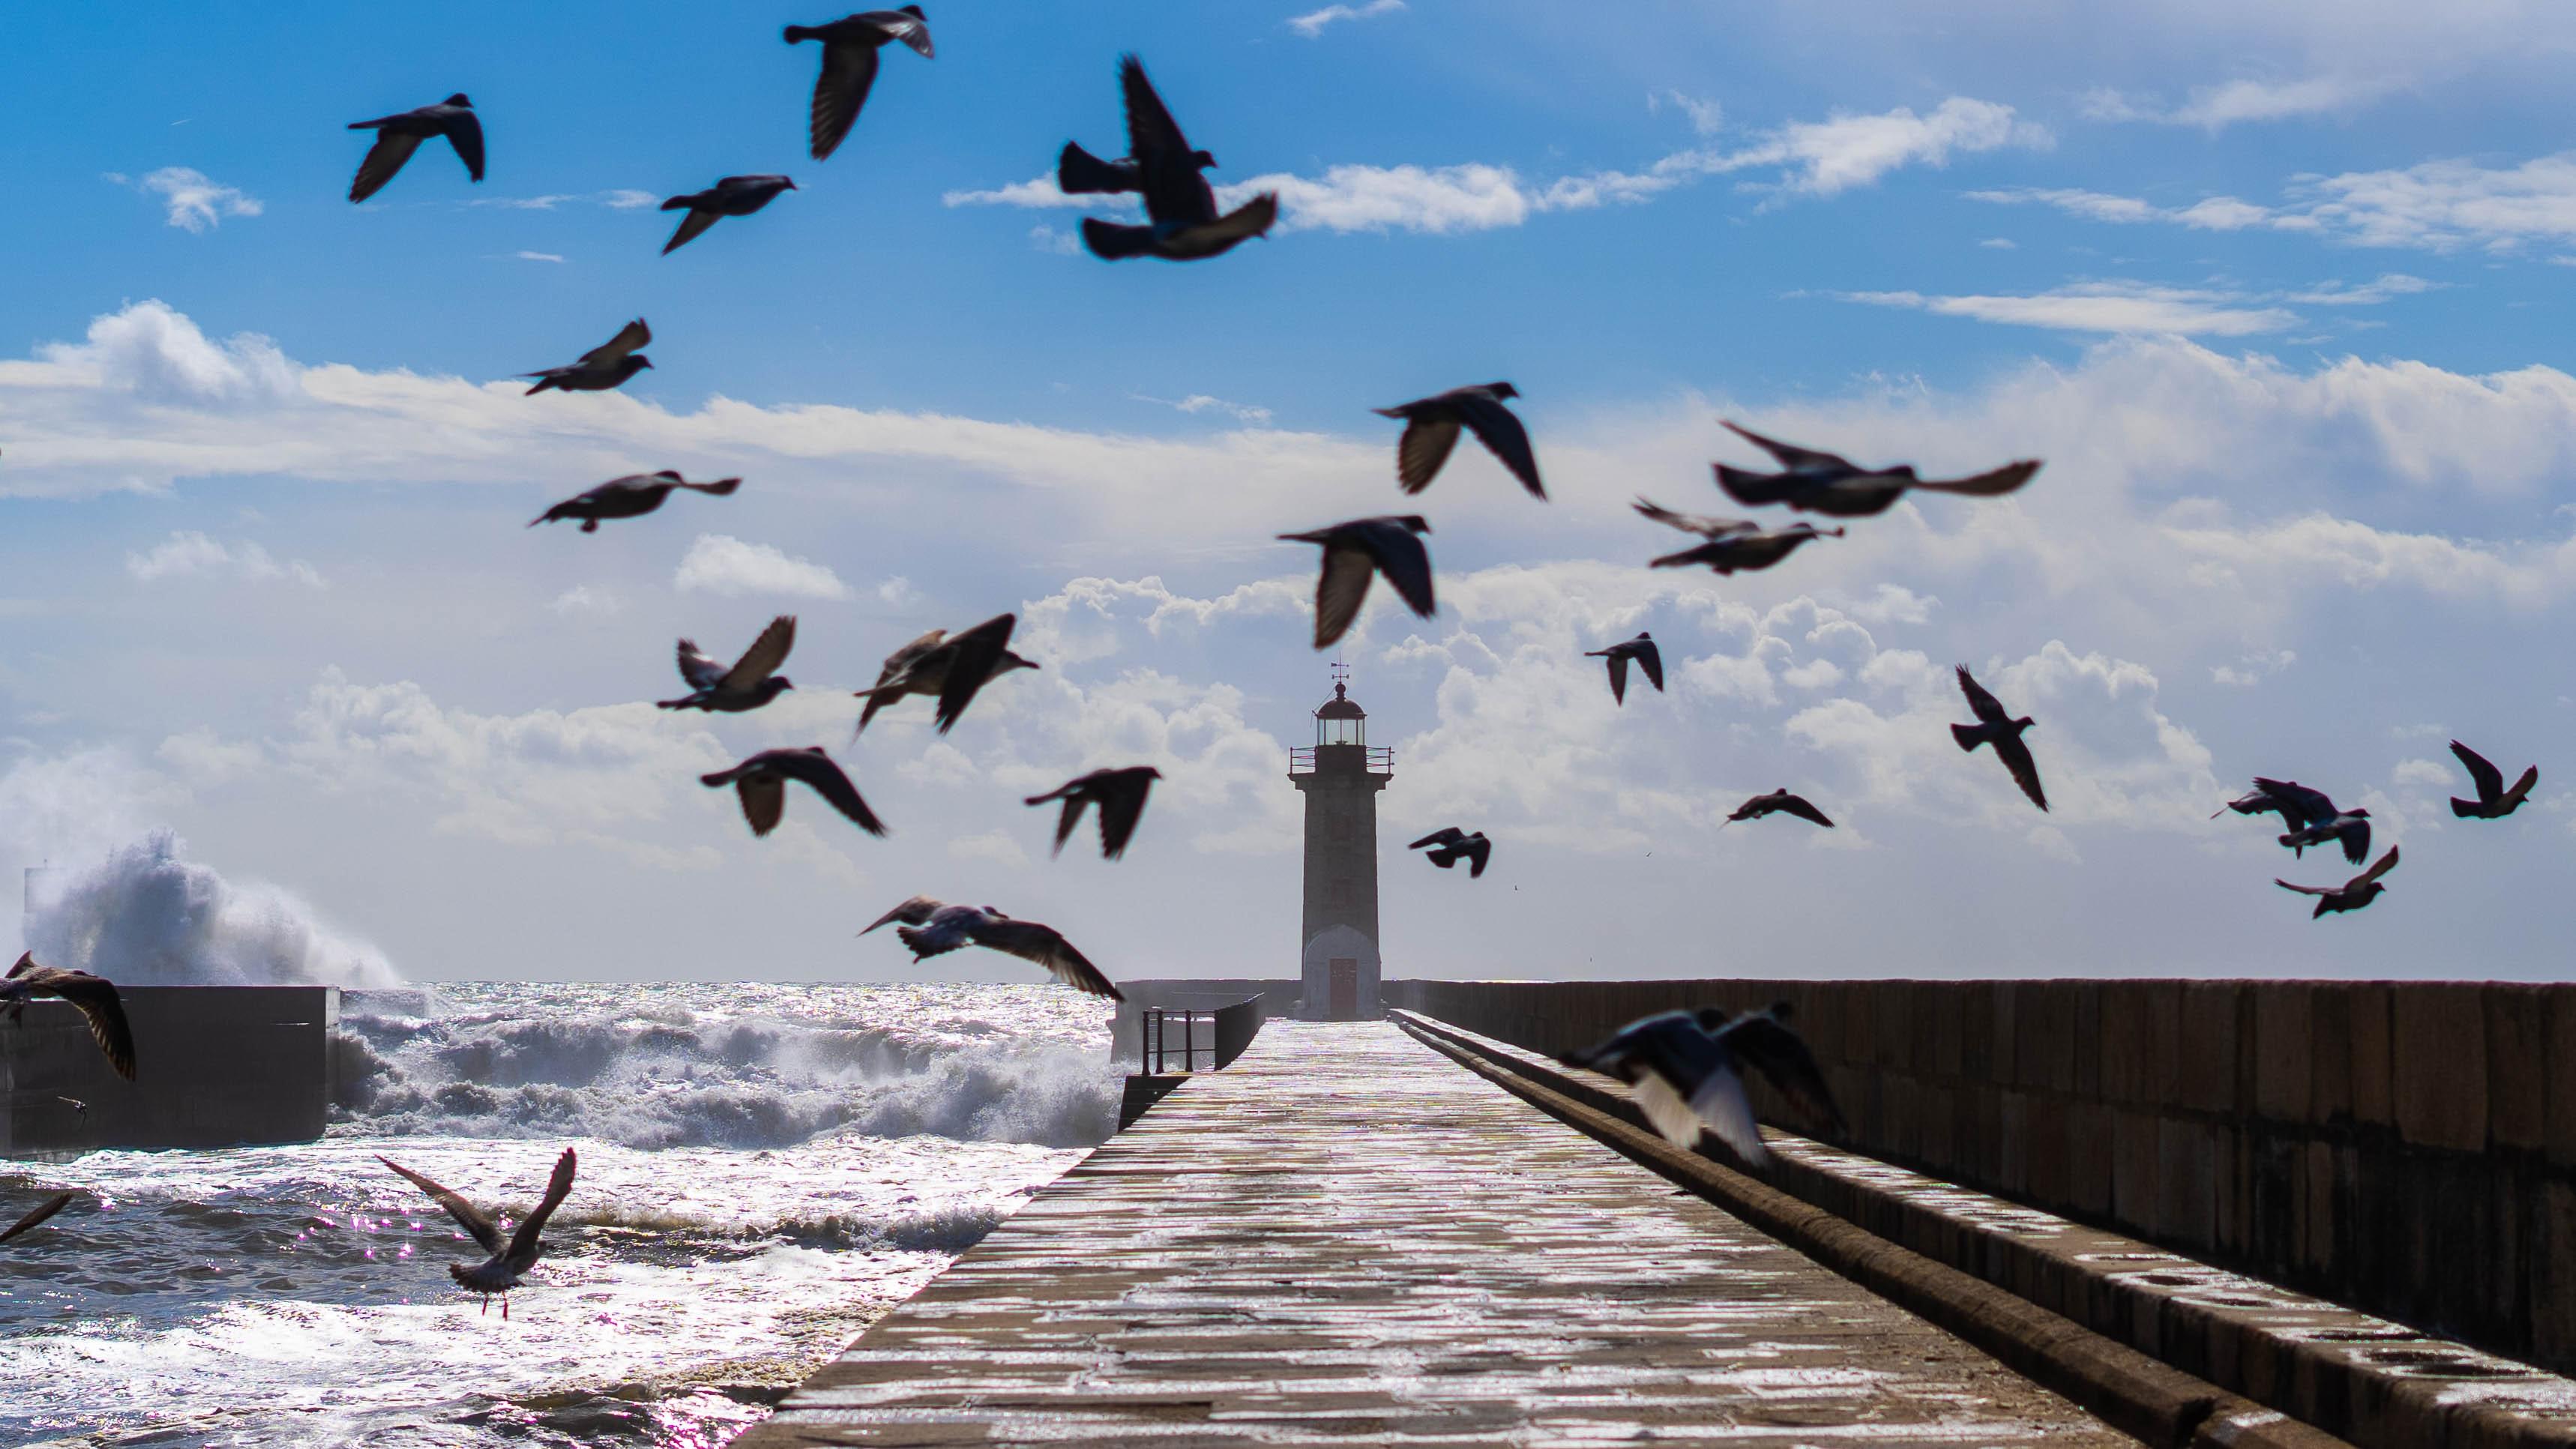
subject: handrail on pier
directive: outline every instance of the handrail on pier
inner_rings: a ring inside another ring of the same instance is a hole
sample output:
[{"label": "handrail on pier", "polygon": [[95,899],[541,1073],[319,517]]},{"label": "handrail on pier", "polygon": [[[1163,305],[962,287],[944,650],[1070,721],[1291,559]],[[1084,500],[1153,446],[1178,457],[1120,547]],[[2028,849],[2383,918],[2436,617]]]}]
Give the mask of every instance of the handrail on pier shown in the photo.
[{"label": "handrail on pier", "polygon": [[[1175,1017],[1182,1027],[1181,1042],[1177,1048],[1180,1064],[1178,1070],[1185,1073],[1194,1070],[1196,1024],[1203,1019],[1209,1021],[1213,1030],[1214,1012],[1145,1007],[1141,1016],[1139,1070],[1150,1075],[1162,1075],[1171,1070],[1168,1060],[1173,1049],[1166,1045],[1166,1026]],[[1216,1069],[1215,1050],[1213,1044],[1207,1048],[1211,1070]]]}]

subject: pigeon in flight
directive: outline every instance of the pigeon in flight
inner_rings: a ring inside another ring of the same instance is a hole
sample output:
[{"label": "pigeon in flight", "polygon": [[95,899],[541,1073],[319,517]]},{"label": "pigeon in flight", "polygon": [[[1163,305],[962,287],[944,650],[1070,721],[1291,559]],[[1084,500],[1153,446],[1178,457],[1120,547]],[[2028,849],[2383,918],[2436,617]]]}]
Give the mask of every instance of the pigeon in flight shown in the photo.
[{"label": "pigeon in flight", "polygon": [[703,785],[713,788],[734,785],[745,816],[755,836],[767,836],[778,824],[783,814],[787,782],[802,782],[865,831],[878,837],[887,834],[887,828],[869,807],[849,777],[819,746],[802,749],[771,749],[758,752],[729,769],[700,776]]},{"label": "pigeon in flight", "polygon": [[1760,532],[1760,525],[1752,520],[1683,513],[1665,508],[1640,496],[1631,506],[1644,517],[1683,531],[1695,533],[1711,541],[1741,534]]},{"label": "pigeon in flight", "polygon": [[1219,216],[1213,192],[1201,172],[1217,164],[1208,152],[1192,148],[1149,81],[1138,57],[1122,56],[1120,69],[1129,137],[1129,156],[1121,162],[1104,162],[1070,142],[1059,156],[1058,188],[1072,194],[1135,192],[1141,195],[1150,223],[1146,225],[1121,224],[1088,217],[1081,223],[1085,243],[1095,255],[1110,261],[1143,255],[1181,262],[1220,255],[1247,239],[1265,234],[1277,219],[1276,193],[1260,193],[1232,212]]},{"label": "pigeon in flight", "polygon": [[1417,536],[1431,533],[1429,522],[1417,514],[1351,520],[1311,532],[1279,535],[1281,540],[1318,544],[1324,550],[1316,600],[1315,648],[1328,649],[1355,621],[1366,598],[1373,575],[1381,572],[1415,614],[1426,619],[1436,612],[1432,567],[1426,548]]},{"label": "pigeon in flight", "polygon": [[1775,813],[1786,813],[1827,828],[1834,828],[1834,823],[1820,809],[1802,797],[1792,793],[1784,786],[1770,793],[1751,797],[1726,818],[1726,823],[1758,820]]},{"label": "pigeon in flight", "polygon": [[1695,1147],[1704,1126],[1755,1167],[1771,1160],[1753,1115],[1741,1073],[1748,1064],[1772,1082],[1801,1112],[1839,1134],[1844,1122],[1812,1053],[1787,1022],[1789,1007],[1783,1002],[1767,1010],[1729,1018],[1722,1010],[1667,1011],[1633,1022],[1593,1048],[1561,1058],[1566,1065],[1603,1072],[1630,1084],[1631,1098],[1660,1135],[1685,1150]]},{"label": "pigeon in flight", "polygon": [[30,953],[24,953],[0,981],[0,1019],[19,1024],[28,1001],[50,996],[67,1002],[80,1012],[92,1037],[117,1074],[130,1081],[136,1078],[136,1055],[132,1034],[115,985],[106,979],[84,971],[38,965]]},{"label": "pigeon in flight", "polygon": [[538,379],[526,393],[531,396],[551,389],[569,391],[602,391],[620,387],[639,371],[654,366],[638,349],[648,345],[652,335],[644,319],[638,318],[625,325],[608,343],[584,353],[577,363],[518,375]]},{"label": "pigeon in flight", "polygon": [[2360,865],[2368,856],[2371,827],[2367,809],[2340,810],[2323,792],[2291,782],[2255,778],[2256,790],[2283,802],[2281,813],[2287,832],[2279,837],[2279,843],[2302,856],[2305,848],[2339,840],[2349,864]]},{"label": "pigeon in flight", "polygon": [[1862,469],[1838,455],[1801,448],[1759,435],[1727,421],[1725,427],[1772,455],[1784,471],[1767,474],[1716,464],[1718,483],[1735,501],[1748,505],[1784,503],[1795,509],[1837,516],[1867,516],[1885,511],[1909,488],[1985,497],[2009,494],[2024,485],[2043,465],[2037,460],[2021,460],[1975,476],[1949,480],[1920,479],[1910,464],[1877,470]]},{"label": "pigeon in flight", "polygon": [[674,491],[682,489],[718,496],[729,496],[740,487],[741,478],[726,478],[704,483],[689,483],[677,471],[665,470],[650,474],[628,475],[604,483],[570,499],[554,505],[527,526],[562,520],[580,519],[583,533],[596,532],[601,520],[632,518],[655,512]]},{"label": "pigeon in flight", "polygon": [[1462,858],[1469,861],[1471,878],[1480,878],[1488,862],[1491,846],[1483,832],[1465,833],[1454,827],[1445,827],[1411,843],[1409,849],[1430,848],[1425,858],[1439,868],[1450,869]]},{"label": "pigeon in flight", "polygon": [[1656,691],[1663,692],[1665,687],[1660,653],[1649,632],[1643,631],[1635,638],[1597,651],[1586,651],[1586,657],[1603,657],[1607,662],[1608,678],[1614,697],[1614,705],[1623,705],[1629,665],[1632,660],[1638,664]]},{"label": "pigeon in flight", "polygon": [[2300,789],[2292,782],[2258,782],[2256,788],[2228,803],[2212,814],[2211,819],[2232,811],[2241,815],[2253,816],[2268,812],[2278,812],[2283,829],[2295,829],[2304,823],[2304,815],[2300,807],[2290,798],[2274,793],[2273,785],[2295,790]]},{"label": "pigeon in flight", "polygon": [[425,139],[444,136],[463,162],[473,182],[484,179],[485,152],[482,128],[467,96],[458,92],[440,103],[399,114],[350,124],[348,129],[373,129],[378,135],[355,176],[348,200],[361,203],[377,192],[399,172]]},{"label": "pigeon in flight", "polygon": [[1535,498],[1547,500],[1524,424],[1503,403],[1520,395],[1512,383],[1498,382],[1462,387],[1394,407],[1374,409],[1381,416],[1403,419],[1407,425],[1399,441],[1397,471],[1402,492],[1416,495],[1431,485],[1453,450],[1463,428],[1472,433]]},{"label": "pigeon in flight", "polygon": [[937,732],[947,734],[983,686],[999,675],[1015,670],[1041,667],[1007,648],[1016,623],[1015,615],[1006,613],[953,635],[936,628],[905,645],[886,658],[876,685],[855,693],[866,701],[856,729],[862,733],[876,712],[911,695],[937,696]]},{"label": "pigeon in flight", "polygon": [[2399,849],[2393,846],[2366,871],[2338,887],[2299,886],[2276,878],[2276,884],[2287,890],[2319,897],[2311,918],[2318,919],[2329,913],[2349,912],[2363,909],[2387,889],[2378,879],[2399,864]]},{"label": "pigeon in flight", "polygon": [[61,1191],[44,1200],[5,1230],[0,1230],[0,1244],[25,1234],[54,1216],[74,1201],[77,1194],[72,1191]]},{"label": "pigeon in flight", "polygon": [[2456,818],[2499,819],[2512,813],[2524,803],[2538,781],[2537,765],[2528,767],[2509,790],[2504,787],[2501,771],[2488,760],[2455,739],[2449,747],[2470,775],[2477,792],[2477,800],[2454,797],[2449,802]]},{"label": "pigeon in flight", "polygon": [[461,1289],[483,1295],[483,1312],[487,1312],[491,1295],[501,1295],[505,1322],[509,1316],[508,1293],[518,1286],[543,1252],[540,1237],[544,1226],[569,1193],[576,1171],[576,1151],[567,1147],[557,1160],[543,1197],[505,1241],[495,1220],[460,1195],[421,1174],[380,1155],[376,1159],[433,1198],[489,1255],[487,1261],[471,1267],[450,1263],[448,1272]]},{"label": "pigeon in flight", "polygon": [[860,12],[820,26],[788,25],[783,34],[789,45],[811,39],[822,43],[823,59],[809,110],[810,153],[817,161],[828,158],[846,138],[870,92],[880,65],[879,51],[890,42],[901,41],[925,58],[934,57],[933,43],[921,8],[907,5],[898,10]]},{"label": "pigeon in flight", "polygon": [[858,934],[864,935],[892,922],[903,922],[897,933],[916,961],[972,945],[1000,951],[1042,965],[1062,983],[1089,994],[1123,1002],[1123,993],[1057,931],[1039,923],[1014,919],[992,908],[945,904],[927,896],[915,896],[895,907]]},{"label": "pigeon in flight", "polygon": [[709,190],[671,197],[662,202],[661,211],[684,210],[687,214],[661,252],[665,255],[697,237],[725,216],[744,217],[760,211],[785,190],[797,189],[793,180],[783,175],[763,174],[723,177]]},{"label": "pigeon in flight", "polygon": [[[1811,538],[1845,536],[1843,528],[1821,529],[1802,521],[1780,530],[1766,531],[1756,528],[1719,534],[1688,550],[1654,558],[1650,566],[1658,568],[1706,565],[1720,575],[1770,568]],[[1725,520],[1693,520],[1717,523]],[[1671,522],[1671,517],[1657,520]]]},{"label": "pigeon in flight", "polygon": [[1979,723],[1973,726],[1954,724],[1949,727],[1961,750],[1971,752],[1981,744],[1990,744],[2023,791],[2042,812],[2048,808],[2036,764],[2021,734],[2036,723],[2031,717],[2012,718],[1994,696],[1976,682],[1964,665],[1955,666],[1958,683]]},{"label": "pigeon in flight", "polygon": [[764,706],[794,685],[787,677],[776,673],[794,645],[796,626],[794,615],[776,617],[731,668],[703,652],[688,638],[677,641],[677,668],[692,692],[680,698],[656,702],[659,709],[693,709],[711,712],[744,712]]},{"label": "pigeon in flight", "polygon": [[1087,805],[1096,804],[1104,859],[1120,860],[1139,822],[1153,782],[1163,777],[1152,765],[1093,771],[1070,781],[1051,792],[1026,798],[1025,805],[1036,806],[1060,800],[1062,805],[1052,853],[1057,855],[1076,829]]}]

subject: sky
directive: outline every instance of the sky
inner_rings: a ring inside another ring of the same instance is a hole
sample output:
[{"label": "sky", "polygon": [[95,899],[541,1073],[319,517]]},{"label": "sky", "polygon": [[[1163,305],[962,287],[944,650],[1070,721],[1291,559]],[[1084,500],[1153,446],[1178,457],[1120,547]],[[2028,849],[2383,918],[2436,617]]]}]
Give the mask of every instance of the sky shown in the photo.
[{"label": "sky", "polygon": [[[1300,800],[1284,773],[1330,683],[1309,635],[1315,552],[1272,536],[1378,512],[1426,512],[1442,608],[1421,621],[1379,596],[1342,648],[1374,742],[1396,752],[1379,828],[1389,977],[2207,975],[2556,978],[2574,933],[2576,714],[2576,382],[2566,343],[2576,286],[2575,11],[2524,2],[1899,0],[1562,6],[1410,0],[929,6],[936,59],[893,48],[851,140],[821,163],[802,144],[817,53],[735,6],[59,6],[9,19],[0,328],[0,872],[47,864],[146,921],[113,950],[39,928],[0,890],[0,929],[135,971],[117,952],[248,953],[337,979],[1025,979],[1023,964],[971,951],[917,966],[868,920],[917,892],[1054,923],[1114,977],[1294,973]],[[2011,499],[1913,499],[1758,574],[1647,569],[1682,538],[1633,515],[1630,500],[1729,514],[1709,463],[1760,464],[1719,418],[1857,458],[1951,472],[2046,459]],[[1276,232],[1202,264],[1096,261],[1050,177],[1061,144],[1123,150],[1115,64],[1138,51],[1226,197],[1279,192]],[[2369,911],[2320,921],[2272,879],[2335,884],[2351,870],[2216,808],[2261,773],[2367,806],[2405,861]],[[851,740],[857,688],[897,644],[1009,610],[1038,669],[999,681],[944,739],[916,701]],[[1471,444],[1416,501],[1396,491],[1389,403],[1495,378],[1516,382],[1553,501],[1535,502]],[[695,777],[762,747],[828,746],[894,830],[869,839],[800,794],[766,841]],[[793,694],[748,716],[669,715],[675,636],[730,656],[778,612],[800,617]],[[1019,801],[1099,766],[1153,763],[1166,775],[1124,862],[1047,851],[1053,816]],[[368,139],[343,127],[463,90],[484,119],[487,180],[430,146],[368,204],[343,199]],[[524,522],[599,480],[666,467],[745,483],[591,535]],[[2035,812],[1991,758],[1955,749],[1957,661],[2025,714],[2054,809]],[[656,367],[616,394],[526,397],[511,375],[567,361],[642,315]],[[661,198],[759,171],[800,188],[664,257]],[[2453,821],[2454,737],[2542,784],[2508,821]],[[1592,650],[1648,628],[1671,678],[1615,708]],[[1453,823],[1497,842],[1484,879],[1424,867],[1402,843]],[[1719,826],[1745,796],[1786,784],[1840,822]]]}]

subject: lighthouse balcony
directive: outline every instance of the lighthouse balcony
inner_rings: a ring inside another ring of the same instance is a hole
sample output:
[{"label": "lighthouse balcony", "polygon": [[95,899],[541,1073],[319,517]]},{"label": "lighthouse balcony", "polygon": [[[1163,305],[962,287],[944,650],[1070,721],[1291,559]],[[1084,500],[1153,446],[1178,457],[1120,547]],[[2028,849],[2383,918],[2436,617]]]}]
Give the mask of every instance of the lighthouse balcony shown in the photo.
[{"label": "lighthouse balcony", "polygon": [[1324,773],[1356,773],[1388,777],[1392,775],[1392,748],[1342,744],[1290,749],[1289,773],[1292,777]]}]

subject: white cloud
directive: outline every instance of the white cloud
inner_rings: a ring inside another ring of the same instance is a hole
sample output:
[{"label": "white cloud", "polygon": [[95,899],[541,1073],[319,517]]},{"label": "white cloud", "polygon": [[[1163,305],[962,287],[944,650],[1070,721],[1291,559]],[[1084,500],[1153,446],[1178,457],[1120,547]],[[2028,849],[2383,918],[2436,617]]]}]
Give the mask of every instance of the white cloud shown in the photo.
[{"label": "white cloud", "polygon": [[529,261],[560,264],[566,259],[559,254],[527,250],[520,250],[513,254],[515,258]]},{"label": "white cloud", "polygon": [[1968,199],[2000,204],[2041,204],[2088,220],[2117,224],[2164,222],[2201,230],[2234,231],[2262,225],[2282,229],[2312,229],[2315,223],[2307,218],[2285,215],[2227,196],[2206,198],[2188,207],[2161,208],[2142,199],[2081,189],[2019,187],[1969,191]]},{"label": "white cloud", "polygon": [[2449,762],[2419,758],[2400,761],[2391,770],[2391,782],[2397,785],[2439,789],[2450,786],[2455,778],[2455,769]]},{"label": "white cloud", "polygon": [[1071,256],[1080,254],[1081,246],[1074,232],[1041,224],[1030,229],[1031,244],[1035,249],[1054,255]]},{"label": "white cloud", "polygon": [[2140,121],[2195,127],[2215,134],[2230,125],[2354,111],[2403,87],[2393,79],[2331,74],[2288,80],[2239,79],[2193,89],[2183,103],[2168,108],[2152,97],[2134,97],[2115,90],[2096,90],[2083,96],[2080,107],[2086,118],[2109,121]]},{"label": "white cloud", "polygon": [[660,194],[628,188],[617,188],[583,193],[558,193],[524,197],[490,196],[471,197],[457,202],[457,206],[474,209],[553,211],[568,204],[597,205],[619,210],[631,210],[658,205],[663,198]]},{"label": "white cloud", "polygon": [[1273,415],[1269,408],[1237,403],[1205,394],[1194,394],[1177,400],[1154,397],[1142,394],[1129,394],[1135,400],[1167,407],[1192,415],[1208,412],[1217,412],[1243,422],[1259,424],[1269,422]]},{"label": "white cloud", "polygon": [[108,173],[106,179],[158,197],[164,204],[167,225],[201,234],[228,217],[246,218],[262,215],[263,203],[235,187],[218,183],[190,167],[163,167],[129,183],[121,173]]},{"label": "white cloud", "polygon": [[613,617],[622,611],[621,601],[610,590],[584,585],[577,585],[565,590],[549,603],[549,608],[560,615],[599,618]]},{"label": "white cloud", "polygon": [[1712,162],[1711,169],[1731,172],[1755,166],[1785,167],[1783,190],[1826,196],[1875,182],[1890,171],[1913,164],[1945,167],[1954,154],[1973,154],[2011,147],[2043,149],[2054,143],[2046,128],[2020,119],[2009,105],[1954,95],[1923,116],[1903,106],[1884,113],[1864,115],[1838,113],[1821,122],[1792,123],[1774,130],[1764,142]]},{"label": "white cloud", "polygon": [[2510,167],[2490,167],[2463,159],[2429,161],[2406,168],[2293,178],[2284,203],[2267,207],[2230,196],[2208,198],[2188,207],[2161,207],[2137,198],[2074,189],[2018,188],[1970,191],[1969,198],[1988,202],[2045,204],[2091,220],[2124,223],[2160,222],[2207,230],[2269,229],[2310,232],[2349,244],[2448,252],[2470,247],[2511,254],[2530,246],[2563,245],[2576,239],[2576,150],[2535,158]]},{"label": "white cloud", "polygon": [[2013,250],[2017,249],[2018,244],[2009,238],[2001,237],[1984,238],[1976,244],[1983,248],[2001,250]]},{"label": "white cloud", "polygon": [[291,581],[317,590],[327,585],[315,567],[300,559],[281,564],[262,545],[248,540],[225,544],[201,532],[181,530],[147,552],[126,554],[125,566],[129,575],[142,583],[175,578],[220,578],[250,582]]},{"label": "white cloud", "polygon": [[2298,656],[2292,650],[2265,650],[2248,652],[2235,662],[2213,666],[2211,672],[2213,683],[2236,687],[2253,687],[2269,676],[2279,673],[2295,664]]},{"label": "white cloud", "polygon": [[1718,101],[1694,97],[1673,88],[1648,94],[1649,112],[1659,111],[1668,104],[1682,111],[1689,119],[1695,132],[1703,136],[1714,135],[1724,128],[1724,112]]},{"label": "white cloud", "polygon": [[2403,273],[2386,273],[2371,282],[2352,284],[2331,280],[2320,283],[2308,290],[2288,294],[2287,300],[2315,305],[2348,306],[2378,305],[2398,296],[2419,294],[2438,289],[2442,285]]},{"label": "white cloud", "polygon": [[853,593],[828,567],[789,555],[774,546],[746,542],[730,535],[700,534],[684,556],[674,576],[674,586],[683,591],[701,591],[731,597],[753,594],[773,594],[843,601]]},{"label": "white cloud", "polygon": [[1928,295],[1911,291],[1851,292],[1835,294],[1845,301],[1918,310],[1994,323],[2089,332],[2237,336],[2280,331],[2296,324],[2297,316],[2278,307],[2241,305],[2245,299],[2237,293],[2120,282],[2073,283],[2043,293],[2024,295]]},{"label": "white cloud", "polygon": [[1406,8],[1405,0],[1367,0],[1361,5],[1335,4],[1291,18],[1285,23],[1304,37],[1312,39],[1320,36],[1325,29],[1336,22],[1368,19],[1402,11]]}]

